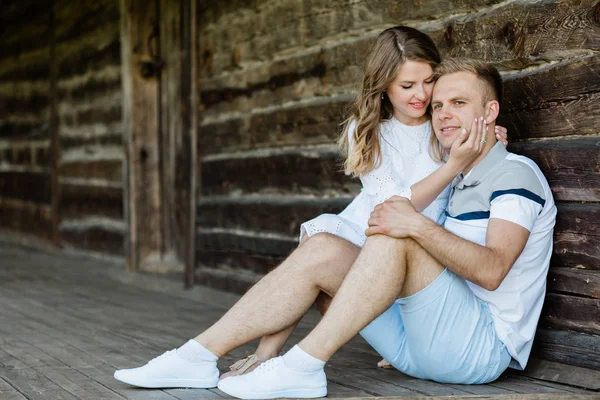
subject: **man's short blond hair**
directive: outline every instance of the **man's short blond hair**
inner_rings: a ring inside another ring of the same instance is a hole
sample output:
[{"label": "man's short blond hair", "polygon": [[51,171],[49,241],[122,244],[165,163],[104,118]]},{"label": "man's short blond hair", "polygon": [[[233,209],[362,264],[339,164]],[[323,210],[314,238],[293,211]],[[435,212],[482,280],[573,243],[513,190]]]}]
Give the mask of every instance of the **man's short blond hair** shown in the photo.
[{"label": "man's short blond hair", "polygon": [[482,84],[484,105],[491,100],[496,100],[502,105],[502,79],[497,69],[490,63],[485,62],[473,59],[463,58],[450,58],[441,62],[436,68],[434,72],[434,76],[436,80],[445,75],[461,72],[468,72],[474,74]]}]

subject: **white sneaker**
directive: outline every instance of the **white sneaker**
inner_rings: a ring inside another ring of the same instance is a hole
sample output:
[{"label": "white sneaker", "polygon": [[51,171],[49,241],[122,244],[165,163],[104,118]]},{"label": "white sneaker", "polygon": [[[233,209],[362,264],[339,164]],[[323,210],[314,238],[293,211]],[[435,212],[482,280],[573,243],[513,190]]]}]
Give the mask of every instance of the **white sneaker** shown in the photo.
[{"label": "white sneaker", "polygon": [[229,395],[243,399],[268,399],[285,397],[290,398],[312,398],[325,397],[327,393],[327,380],[323,369],[310,372],[300,371],[287,366],[282,357],[276,357],[265,362],[248,374],[228,377],[219,381],[218,388]]},{"label": "white sneaker", "polygon": [[190,363],[179,356],[175,350],[170,350],[160,356],[153,359],[143,366],[137,368],[117,370],[114,374],[114,378],[122,382],[135,386],[146,388],[216,388],[219,376],[219,372],[215,361],[208,361],[200,363]]}]

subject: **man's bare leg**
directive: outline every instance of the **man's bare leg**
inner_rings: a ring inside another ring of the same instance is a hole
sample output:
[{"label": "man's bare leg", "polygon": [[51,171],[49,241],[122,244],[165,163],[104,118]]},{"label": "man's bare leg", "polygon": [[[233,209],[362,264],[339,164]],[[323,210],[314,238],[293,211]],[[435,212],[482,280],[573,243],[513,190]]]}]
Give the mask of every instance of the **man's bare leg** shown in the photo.
[{"label": "man's bare leg", "polygon": [[295,250],[282,264],[263,278],[253,287],[215,324],[194,339],[216,355],[220,356],[241,345],[259,337],[281,331],[291,327],[306,313],[321,291],[331,294],[337,292],[348,271],[358,255],[360,249],[349,242],[329,234],[317,234]]},{"label": "man's bare leg", "polygon": [[[270,335],[266,335],[262,337],[257,348],[254,353],[255,358],[250,356],[242,361],[244,365],[234,368],[230,367],[232,370],[221,375],[221,379],[250,372],[260,365],[263,362],[279,355],[285,344],[293,332],[299,321],[298,320],[295,324],[284,330]],[[322,315],[324,315],[332,300],[330,296],[321,291],[315,302],[316,307]]]},{"label": "man's bare leg", "polygon": [[428,285],[444,271],[444,267],[412,239],[395,239],[380,235],[369,238],[333,300],[327,313],[311,333],[299,343],[300,348],[309,354],[325,362],[344,344],[348,341],[370,322],[384,311],[399,297],[406,297],[416,293]]}]

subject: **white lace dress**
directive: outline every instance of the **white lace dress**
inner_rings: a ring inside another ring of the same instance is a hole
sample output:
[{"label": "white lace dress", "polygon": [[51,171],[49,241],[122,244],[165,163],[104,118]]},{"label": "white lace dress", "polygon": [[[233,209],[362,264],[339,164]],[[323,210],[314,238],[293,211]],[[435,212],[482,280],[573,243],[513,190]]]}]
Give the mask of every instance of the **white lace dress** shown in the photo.
[{"label": "white lace dress", "polygon": [[[415,126],[407,126],[393,118],[380,124],[382,138],[380,142],[382,158],[381,165],[361,178],[363,188],[356,198],[339,214],[323,214],[301,225],[300,240],[305,234],[310,236],[322,232],[330,233],[349,241],[362,248],[366,239],[364,232],[368,227],[368,219],[375,206],[396,195],[411,198],[411,186],[429,175],[442,165],[433,161],[429,154],[429,140],[432,133],[430,122]],[[429,218],[441,224],[445,218],[444,213],[450,193],[450,184],[422,213]],[[355,125],[351,125],[349,135],[353,130]]]}]

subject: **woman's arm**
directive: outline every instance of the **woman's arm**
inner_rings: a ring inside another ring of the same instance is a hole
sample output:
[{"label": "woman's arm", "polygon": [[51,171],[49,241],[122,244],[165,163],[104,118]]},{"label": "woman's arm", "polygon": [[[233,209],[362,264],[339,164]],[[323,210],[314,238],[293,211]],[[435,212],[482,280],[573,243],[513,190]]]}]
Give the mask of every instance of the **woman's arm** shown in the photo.
[{"label": "woman's arm", "polygon": [[420,181],[411,186],[411,190],[412,194],[411,201],[414,207],[420,212],[429,206],[435,199],[453,180],[463,169],[479,156],[484,146],[481,140],[488,127],[481,118],[473,121],[470,134],[463,130],[453,144],[450,151],[450,155],[448,161],[441,167]]}]

